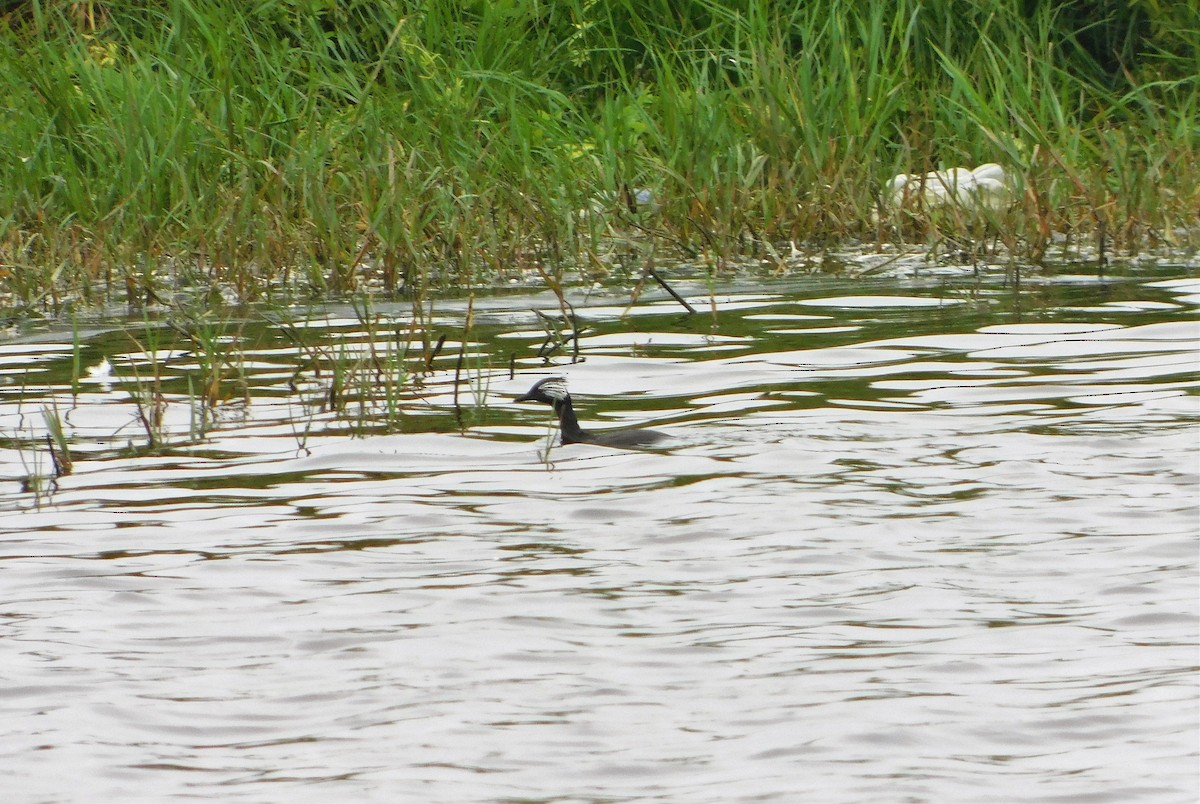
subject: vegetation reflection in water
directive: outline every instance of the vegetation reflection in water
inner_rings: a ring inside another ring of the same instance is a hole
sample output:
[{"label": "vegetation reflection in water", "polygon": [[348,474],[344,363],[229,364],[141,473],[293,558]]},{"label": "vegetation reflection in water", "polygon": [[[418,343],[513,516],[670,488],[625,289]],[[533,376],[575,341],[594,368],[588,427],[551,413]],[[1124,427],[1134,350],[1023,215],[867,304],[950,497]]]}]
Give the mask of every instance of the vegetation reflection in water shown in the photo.
[{"label": "vegetation reflection in water", "polygon": [[[579,355],[536,356],[548,334],[531,308],[558,309],[550,294],[445,303],[433,311],[429,338],[410,337],[404,315],[382,306],[219,323],[196,334],[180,322],[80,323],[72,333],[32,333],[3,349],[0,549],[8,599],[10,789],[32,798],[62,792],[51,769],[71,757],[111,768],[92,779],[97,796],[261,795],[264,780],[310,797],[392,794],[470,800],[547,797],[629,799],[658,795],[705,802],[761,797],[965,799],[987,778],[998,800],[1119,794],[1123,800],[1182,800],[1194,785],[1195,523],[1198,283],[1194,269],[1111,276],[1047,275],[1012,289],[975,279],[757,284],[714,293],[715,318],[700,286],[685,288],[702,313],[687,317],[673,300],[644,300],[621,319],[627,297],[601,291],[573,301],[582,322]],[[511,402],[539,376],[567,375],[591,426],[649,424],[677,436],[679,446],[659,454],[550,444],[549,416]],[[75,467],[54,483],[45,426],[57,419]],[[165,400],[154,448],[142,415]],[[374,378],[380,366],[405,379],[391,390]],[[344,406],[329,397],[341,375]]]}]

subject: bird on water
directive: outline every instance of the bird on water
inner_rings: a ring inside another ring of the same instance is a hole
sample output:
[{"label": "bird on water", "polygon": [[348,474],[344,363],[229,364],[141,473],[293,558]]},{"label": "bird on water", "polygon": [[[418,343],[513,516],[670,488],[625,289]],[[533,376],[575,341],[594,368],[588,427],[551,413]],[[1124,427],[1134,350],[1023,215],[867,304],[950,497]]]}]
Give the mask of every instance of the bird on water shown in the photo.
[{"label": "bird on water", "polygon": [[552,377],[538,381],[528,392],[514,400],[518,402],[533,401],[551,405],[559,420],[562,444],[585,443],[621,448],[637,448],[653,446],[669,437],[664,433],[647,429],[628,429],[597,431],[586,430],[581,427],[575,413],[565,379],[561,377]]}]

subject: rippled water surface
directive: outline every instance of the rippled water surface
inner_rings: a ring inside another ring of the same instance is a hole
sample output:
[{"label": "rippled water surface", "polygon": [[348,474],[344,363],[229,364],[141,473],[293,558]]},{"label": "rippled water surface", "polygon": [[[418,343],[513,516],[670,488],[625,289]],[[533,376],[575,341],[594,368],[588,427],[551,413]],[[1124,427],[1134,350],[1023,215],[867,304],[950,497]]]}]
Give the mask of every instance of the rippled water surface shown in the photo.
[{"label": "rippled water surface", "polygon": [[[693,286],[694,317],[669,300],[637,303],[613,291],[572,298],[586,326],[573,364],[570,347],[539,360],[546,334],[531,308],[557,314],[554,298],[532,293],[477,300],[461,365],[465,303],[439,304],[434,321],[449,337],[426,377],[391,402],[402,432],[372,435],[372,417],[328,412],[330,375],[308,357],[368,349],[361,325],[347,308],[305,314],[288,341],[280,324],[223,332],[241,356],[213,430],[191,439],[201,358],[179,345],[151,347],[143,324],[98,324],[12,336],[0,348],[0,746],[8,801],[212,799],[235,801],[1195,801],[1200,793],[1197,666],[1200,281],[1194,268],[1163,268],[1150,275],[1027,278],[1020,295],[990,283],[817,281],[733,286],[711,297]],[[510,402],[541,376],[567,376],[585,425],[650,424],[673,435],[668,449],[646,452],[549,445],[550,409]],[[164,449],[150,451],[129,390],[157,363],[164,376]],[[74,449],[75,470],[52,485],[42,409],[56,405]]]}]

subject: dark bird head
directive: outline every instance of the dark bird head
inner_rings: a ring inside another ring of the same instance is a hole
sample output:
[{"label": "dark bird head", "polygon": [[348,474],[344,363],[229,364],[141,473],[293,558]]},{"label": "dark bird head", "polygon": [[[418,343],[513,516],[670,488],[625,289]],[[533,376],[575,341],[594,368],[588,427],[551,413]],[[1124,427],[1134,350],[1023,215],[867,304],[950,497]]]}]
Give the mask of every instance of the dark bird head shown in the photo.
[{"label": "dark bird head", "polygon": [[561,377],[551,377],[539,381],[527,392],[514,401],[519,402],[534,401],[554,406],[561,402],[570,399],[565,379]]}]

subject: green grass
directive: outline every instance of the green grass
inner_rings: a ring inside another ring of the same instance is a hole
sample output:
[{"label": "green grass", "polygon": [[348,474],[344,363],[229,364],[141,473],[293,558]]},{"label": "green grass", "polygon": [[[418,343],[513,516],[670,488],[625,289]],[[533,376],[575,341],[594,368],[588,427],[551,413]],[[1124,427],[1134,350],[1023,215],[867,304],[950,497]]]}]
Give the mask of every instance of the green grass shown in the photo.
[{"label": "green grass", "polygon": [[[892,4],[725,2],[410,2],[351,1],[67,3],[10,3],[0,35],[0,210],[0,307],[48,311],[115,300],[154,305],[184,287],[223,291],[246,303],[296,291],[322,297],[368,290],[423,298],[440,291],[469,292],[526,272],[555,278],[591,267],[624,236],[661,246],[659,254],[698,254],[716,269],[789,241],[819,246],[851,240],[936,239],[938,227],[918,220],[899,230],[875,224],[880,185],[896,173],[999,161],[1018,179],[1019,201],[1001,222],[1005,243],[1030,260],[1042,259],[1054,232],[1112,248],[1196,247],[1195,211],[1200,208],[1200,22],[1188,3],[1132,2],[1100,20],[1076,5],[1037,4],[1032,18],[1016,0],[977,5],[903,0]],[[628,210],[629,188],[653,189],[659,207],[648,215]]]}]

